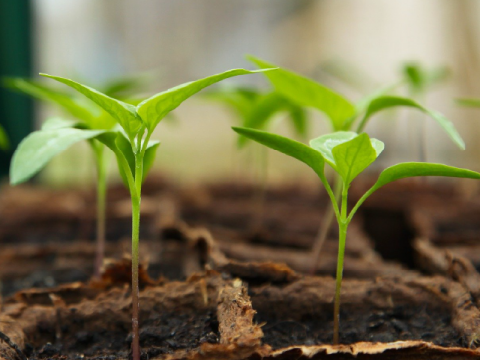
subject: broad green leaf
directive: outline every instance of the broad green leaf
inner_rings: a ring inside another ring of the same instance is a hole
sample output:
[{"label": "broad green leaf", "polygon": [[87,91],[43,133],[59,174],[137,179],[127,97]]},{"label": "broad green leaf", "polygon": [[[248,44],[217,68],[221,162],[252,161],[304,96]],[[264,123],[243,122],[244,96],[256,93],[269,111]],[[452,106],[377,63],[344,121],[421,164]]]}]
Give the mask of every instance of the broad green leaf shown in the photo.
[{"label": "broad green leaf", "polygon": [[72,128],[62,128],[58,129],[35,131],[29,135],[20,143],[13,156],[10,171],[10,184],[15,185],[27,180],[34,175],[46,165],[53,157],[77,142],[93,138],[105,132],[101,130],[84,130]]},{"label": "broad green leaf", "polygon": [[[313,107],[325,113],[330,120],[334,130],[341,130],[347,120],[354,116],[356,112],[353,104],[339,94],[320,84],[312,80],[290,71],[281,68],[276,71],[264,73],[271,82],[276,90],[282,95],[301,106],[309,107]],[[251,56],[247,58],[261,68],[268,68],[275,67],[275,65]]]},{"label": "broad green leaf", "polygon": [[48,130],[52,130],[64,128],[72,128],[76,127],[79,123],[77,121],[67,120],[60,117],[54,117],[47,119],[42,125],[40,129],[44,131]]},{"label": "broad green leaf", "polygon": [[354,132],[350,132],[341,131],[330,134],[323,135],[314,139],[310,140],[310,147],[320,152],[325,160],[336,170],[335,160],[332,153],[333,148],[343,143],[353,139],[358,135]]},{"label": "broad green leaf", "polygon": [[51,78],[67,85],[73,88],[90,99],[102,108],[114,118],[122,127],[131,140],[136,135],[142,126],[142,122],[138,115],[137,115],[135,106],[123,102],[110,97],[94,89],[66,78],[44,74],[40,74],[40,75]]},{"label": "broad green leaf", "polygon": [[76,98],[66,93],[58,91],[59,90],[43,85],[38,82],[21,78],[8,78],[4,80],[4,84],[9,88],[28,95],[40,100],[54,103],[58,105],[71,115],[76,118],[88,124],[92,123],[98,114],[98,110]]},{"label": "broad green leaf", "polygon": [[231,77],[256,73],[266,71],[264,70],[251,71],[242,69],[234,69],[198,80],[182,84],[168,90],[155,95],[150,98],[143,101],[137,107],[137,111],[143,120],[147,128],[150,132],[153,131],[160,121],[171,111],[177,108],[182,102],[203,89],[218,82]]},{"label": "broad green leaf", "polygon": [[232,127],[233,130],[239,134],[266,146],[283,153],[303,162],[313,169],[321,179],[324,179],[324,159],[321,153],[299,142],[289,139],[285,137],[259,130],[236,127]]},{"label": "broad green leaf", "polygon": [[[332,150],[332,154],[335,161],[337,171],[347,185],[349,184],[372,163],[374,162],[383,149],[383,143],[375,139],[370,139],[366,133],[363,133],[350,140],[336,146]],[[375,142],[376,148],[372,147]]]},{"label": "broad green leaf", "polygon": [[470,98],[464,98],[460,99],[456,99],[456,102],[461,105],[471,107],[480,107],[480,99]]},{"label": "broad green leaf", "polygon": [[449,166],[441,164],[414,162],[407,162],[405,163],[401,163],[390,167],[382,171],[377,181],[369,191],[370,193],[389,183],[403,178],[423,176],[433,176],[452,177],[463,178],[480,179],[480,173],[466,169]]},{"label": "broad green leaf", "polygon": [[408,98],[393,96],[381,96],[371,101],[359,127],[359,132],[363,130],[368,120],[374,115],[380,111],[386,109],[398,106],[403,106],[415,108],[432,117],[440,126],[458,147],[463,150],[465,149],[465,144],[462,138],[452,123],[445,116],[438,112],[426,108],[414,101]]},{"label": "broad green leaf", "polygon": [[6,133],[6,132],[2,126],[0,126],[0,149],[4,151],[8,150],[10,146],[8,137]]}]

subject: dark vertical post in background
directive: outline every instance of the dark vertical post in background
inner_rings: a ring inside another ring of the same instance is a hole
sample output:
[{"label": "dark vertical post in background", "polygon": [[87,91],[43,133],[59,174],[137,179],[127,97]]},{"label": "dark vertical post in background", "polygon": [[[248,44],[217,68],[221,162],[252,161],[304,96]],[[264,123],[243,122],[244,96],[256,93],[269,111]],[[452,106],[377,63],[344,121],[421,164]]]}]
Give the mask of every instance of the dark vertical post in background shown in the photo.
[{"label": "dark vertical post in background", "polygon": [[[30,0],[0,0],[0,79],[6,76],[13,76],[30,77],[32,74],[32,11]],[[7,175],[10,161],[13,151],[23,137],[25,137],[33,128],[33,103],[28,97],[13,93],[0,86],[0,123],[5,129],[10,139],[11,147],[7,153],[0,150],[0,176]]]}]

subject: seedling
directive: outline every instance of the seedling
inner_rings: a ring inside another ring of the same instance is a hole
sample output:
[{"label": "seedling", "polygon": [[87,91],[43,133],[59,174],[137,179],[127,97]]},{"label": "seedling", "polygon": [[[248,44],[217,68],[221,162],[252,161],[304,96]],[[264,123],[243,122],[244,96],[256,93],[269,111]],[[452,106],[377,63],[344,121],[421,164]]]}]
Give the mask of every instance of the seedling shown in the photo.
[{"label": "seedling", "polygon": [[[343,131],[321,136],[310,141],[310,147],[285,137],[258,130],[234,127],[234,131],[266,146],[290,156],[306,164],[314,170],[329,195],[339,227],[339,245],[336,276],[336,286],[334,304],[334,332],[333,342],[337,345],[339,338],[339,323],[340,299],[346,238],[348,227],[357,210],[370,195],[383,186],[396,180],[409,177],[430,176],[461,177],[465,178],[480,179],[480,173],[468,170],[440,164],[412,162],[400,163],[383,170],[374,185],[363,195],[349,213],[347,207],[348,191],[353,180],[374,162],[384,149],[383,142],[369,137],[366,133],[358,134],[354,132],[347,132]],[[325,176],[324,169],[326,161],[341,178],[341,200],[339,204]]]},{"label": "seedling", "polygon": [[[382,111],[400,106],[416,109],[432,117],[458,147],[463,150],[465,146],[464,142],[452,123],[440,113],[429,109],[414,100],[400,96],[384,95],[390,88],[383,89],[366,97],[355,105],[344,97],[319,83],[288,70],[280,68],[278,71],[265,73],[277,92],[300,106],[315,108],[325,114],[333,131],[355,131],[359,133],[363,132],[372,117]],[[312,257],[314,261],[312,272],[315,272],[323,244],[326,238],[334,216],[334,211],[331,206],[327,211],[314,244]],[[275,67],[275,65],[251,56],[247,58],[261,68]],[[339,200],[341,193],[341,180],[336,178],[334,192]]]},{"label": "seedling", "polygon": [[[450,73],[447,67],[443,66],[430,69],[425,68],[420,64],[416,62],[406,62],[402,68],[403,78],[404,78],[408,87],[408,93],[411,98],[423,103],[425,103],[428,91],[448,79]],[[420,130],[415,132],[418,137],[418,158],[422,161],[427,161],[426,140],[426,135],[427,133],[425,120],[419,124]]]},{"label": "seedling", "polygon": [[120,173],[130,192],[132,208],[132,326],[133,330],[132,351],[134,360],[140,360],[139,333],[139,298],[138,277],[140,210],[142,183],[152,165],[159,142],[150,140],[151,135],[159,123],[168,113],[176,108],[184,101],[201,90],[222,80],[236,76],[256,73],[263,70],[250,71],[242,69],[234,69],[202,79],[183,84],[155,95],[143,101],[136,106],[124,102],[108,96],[94,89],[66,78],[44,74],[41,75],[51,78],[71,87],[91,100],[107,112],[118,124],[121,129],[103,130],[84,130],[68,127],[54,128],[55,135],[41,131],[34,134],[36,141],[43,146],[45,137],[47,137],[46,145],[41,152],[37,151],[34,140],[30,142],[28,151],[19,151],[21,158],[17,154],[16,165],[19,174],[28,173],[31,166],[38,166],[35,162],[43,162],[57,152],[72,143],[82,139],[94,139],[111,149],[116,157]]},{"label": "seedling", "polygon": [[[304,108],[292,102],[280,94],[274,91],[263,92],[252,88],[239,87],[235,88],[221,88],[207,93],[205,97],[225,105],[235,114],[241,127],[267,130],[273,126],[272,121],[275,115],[282,113],[287,113],[285,118],[291,125],[292,129],[300,138],[305,139],[308,132],[307,114]],[[264,147],[259,147],[257,166],[260,177],[258,190],[254,199],[255,211],[256,215],[254,219],[254,228],[261,227],[265,201],[265,197],[268,169],[268,153]],[[239,135],[237,143],[237,148],[242,149],[247,145],[248,139]]]},{"label": "seedling", "polygon": [[[108,113],[82,97],[73,96],[69,93],[47,86],[36,81],[19,78],[9,78],[4,81],[5,85],[14,90],[33,97],[37,99],[57,105],[69,116],[74,117],[75,121],[64,120],[60,118],[54,118],[46,121],[40,130],[34,132],[25,138],[20,144],[14,155],[11,165],[10,174],[10,184],[15,185],[26,181],[38,172],[54,157],[74,144],[83,140],[87,140],[93,152],[96,168],[97,201],[96,252],[94,271],[95,276],[99,276],[103,262],[105,243],[105,216],[106,206],[107,162],[105,156],[104,145],[95,138],[98,134],[97,130],[109,130],[117,123]],[[113,90],[120,87],[110,86]],[[126,84],[121,89],[126,90]]]}]

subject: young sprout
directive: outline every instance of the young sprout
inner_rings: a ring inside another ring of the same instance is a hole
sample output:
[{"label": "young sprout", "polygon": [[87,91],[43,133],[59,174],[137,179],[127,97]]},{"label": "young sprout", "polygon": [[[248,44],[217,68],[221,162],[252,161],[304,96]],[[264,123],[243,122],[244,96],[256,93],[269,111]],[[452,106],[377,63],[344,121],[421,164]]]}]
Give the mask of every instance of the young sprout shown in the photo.
[{"label": "young sprout", "polygon": [[[94,104],[85,99],[43,84],[37,81],[20,78],[8,78],[4,80],[4,84],[11,89],[43,101],[54,104],[70,117],[74,117],[75,121],[69,121],[58,118],[47,120],[39,131],[35,131],[24,139],[20,144],[13,157],[10,172],[10,181],[13,186],[29,179],[39,171],[55,156],[77,142],[87,140],[93,152],[96,167],[97,203],[96,252],[94,271],[96,277],[100,276],[101,267],[103,263],[105,244],[105,224],[107,173],[107,162],[105,156],[104,145],[95,138],[98,130],[109,130],[117,123],[110,115]],[[128,89],[124,86],[124,92]]]},{"label": "young sprout", "polygon": [[[411,98],[423,103],[425,103],[428,91],[438,85],[447,80],[450,74],[449,69],[444,66],[428,69],[424,68],[420,63],[414,62],[406,62],[402,68],[402,74],[408,88],[408,93]],[[419,125],[420,130],[416,132],[418,136],[418,149],[420,161],[427,161],[426,140],[426,121],[421,121]]]},{"label": "young sprout", "polygon": [[[139,331],[139,288],[138,277],[140,210],[142,183],[152,165],[159,142],[149,140],[156,127],[165,116],[190,97],[203,89],[220,81],[231,77],[255,73],[264,70],[250,71],[242,69],[234,69],[199,80],[186,83],[157,94],[143,101],[136,106],[117,100],[89,87],[65,78],[45,74],[41,75],[51,78],[71,87],[91,100],[103,109],[118,123],[122,130],[82,130],[63,127],[63,133],[51,138],[48,142],[49,150],[65,147],[70,139],[76,140],[80,137],[94,139],[105,145],[113,151],[116,157],[120,173],[127,185],[131,196],[132,215],[132,352],[134,360],[140,360]],[[37,157],[37,162],[43,155],[35,154],[35,149],[32,143],[29,154]],[[18,161],[19,166],[25,168],[34,164]],[[32,160],[25,156],[22,160],[26,162]]]},{"label": "young sprout", "polygon": [[[339,244],[336,277],[336,286],[334,302],[334,319],[333,342],[337,345],[339,338],[339,327],[340,299],[346,238],[348,227],[357,210],[370,195],[383,186],[393,181],[404,178],[422,176],[435,176],[458,177],[480,179],[480,173],[441,164],[410,162],[397,164],[382,171],[374,185],[363,195],[353,208],[349,212],[347,207],[348,191],[353,180],[374,162],[384,149],[384,145],[381,141],[371,138],[365,133],[360,134],[342,131],[324,135],[310,141],[310,147],[290,139],[263,131],[234,127],[234,131],[273,149],[295,158],[306,164],[314,170],[329,195],[338,224],[339,232]],[[338,175],[341,180],[341,200],[339,204],[325,176],[324,169],[325,162],[329,164]]]},{"label": "young sprout", "polygon": [[[272,125],[272,121],[275,115],[282,113],[286,114],[286,118],[291,124],[292,129],[300,138],[305,139],[308,133],[307,122],[307,114],[304,108],[290,101],[275,91],[262,92],[253,88],[238,87],[236,88],[221,88],[207,93],[205,97],[225,105],[235,114],[239,121],[240,126],[244,127],[264,130],[268,130]],[[263,147],[259,147],[259,151],[257,164],[260,177],[259,186],[254,201],[256,215],[254,219],[254,223],[253,228],[260,228],[262,224],[265,200],[265,195],[268,170],[268,154],[267,149]],[[237,143],[237,149],[243,149],[248,143],[248,139],[239,135]]]},{"label": "young sprout", "polygon": [[[438,112],[429,109],[411,99],[399,96],[385,95],[392,87],[387,87],[368,96],[354,104],[341,95],[326,87],[310,79],[280,67],[277,71],[265,73],[277,92],[300,106],[315,108],[325,114],[333,131],[354,131],[358,133],[363,132],[371,118],[381,111],[401,106],[416,109],[432,117],[458,147],[463,150],[465,146],[464,142],[452,123],[444,116]],[[327,211],[314,243],[312,254],[313,264],[312,273],[315,272],[323,244],[326,238],[334,216],[334,211],[331,206]],[[247,58],[260,68],[277,67],[263,60],[250,56]],[[341,180],[337,177],[333,191],[339,200],[341,193]]]}]

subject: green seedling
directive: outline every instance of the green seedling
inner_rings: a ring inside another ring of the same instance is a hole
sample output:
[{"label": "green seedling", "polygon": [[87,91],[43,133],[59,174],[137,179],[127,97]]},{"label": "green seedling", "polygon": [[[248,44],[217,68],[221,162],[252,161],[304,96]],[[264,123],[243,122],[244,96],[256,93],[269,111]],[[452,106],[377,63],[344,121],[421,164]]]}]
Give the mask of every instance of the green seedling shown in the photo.
[{"label": "green seedling", "polygon": [[[446,81],[450,75],[449,69],[445,66],[441,66],[431,69],[427,69],[417,62],[406,62],[402,68],[402,74],[408,88],[409,97],[419,102],[424,103],[426,102],[427,93],[435,87]],[[421,121],[419,125],[421,130],[416,132],[418,139],[418,158],[422,161],[427,161],[426,140],[426,135],[427,133],[425,121]]]},{"label": "green seedling", "polygon": [[[314,170],[329,195],[338,224],[339,232],[339,245],[336,275],[336,286],[334,302],[334,317],[333,342],[337,345],[339,338],[339,322],[340,300],[346,239],[348,227],[358,209],[368,197],[381,187],[396,180],[409,177],[428,176],[460,177],[465,178],[480,179],[480,173],[441,164],[410,162],[402,163],[389,167],[382,171],[374,185],[360,198],[353,208],[349,212],[347,207],[348,191],[353,180],[373,163],[383,150],[385,146],[381,141],[371,138],[365,133],[346,132],[342,131],[318,137],[310,141],[310,146],[295,141],[281,136],[258,130],[234,127],[234,131],[259,143],[290,156],[304,163]],[[338,175],[341,180],[341,201],[338,203],[333,191],[328,182],[324,173],[325,163],[329,164]]]},{"label": "green seedling", "polygon": [[[52,153],[56,153],[66,147],[72,142],[85,139],[94,139],[112,150],[116,157],[120,173],[130,191],[132,210],[132,326],[133,330],[132,351],[134,360],[140,360],[139,333],[139,297],[138,278],[140,210],[142,183],[153,163],[156,151],[159,145],[159,141],[149,141],[153,132],[162,119],[170,112],[178,107],[182,102],[203,89],[225,79],[236,76],[256,73],[263,70],[250,71],[242,69],[234,69],[202,79],[183,84],[155,95],[143,101],[135,106],[108,96],[92,88],[65,78],[45,74],[41,74],[71,87],[99,106],[118,123],[119,129],[101,130],[85,130],[68,127],[54,128],[55,134],[45,134],[44,130],[36,134],[34,138],[43,137],[48,137],[47,146],[38,151],[33,140],[29,142],[29,148],[18,153],[13,170],[18,178],[22,178],[21,174],[30,172],[30,166],[39,166],[31,160],[35,158],[37,162],[42,162],[51,157]],[[43,139],[37,139],[40,144],[44,143]],[[22,154],[21,159],[18,154]]]},{"label": "green seedling", "polygon": [[[325,114],[331,126],[332,131],[354,131],[358,133],[363,132],[371,119],[382,111],[397,107],[408,107],[419,111],[433,118],[451,140],[461,149],[465,148],[464,142],[452,123],[440,113],[430,109],[409,98],[397,96],[385,95],[392,87],[384,88],[364,98],[356,104],[353,103],[341,95],[317,82],[285,69],[280,68],[276,72],[266,72],[265,75],[273,85],[276,91],[298,105],[316,109]],[[315,273],[322,246],[325,241],[334,216],[333,208],[331,206],[327,211],[313,246],[313,265],[312,272]],[[250,56],[247,58],[260,68],[277,67],[263,60]],[[337,199],[341,196],[341,180],[337,178],[334,189]]]},{"label": "green seedling", "polygon": [[[243,127],[265,130],[271,129],[273,117],[280,113],[286,113],[286,119],[290,122],[292,129],[298,137],[305,139],[308,132],[307,114],[304,108],[290,101],[275,91],[262,92],[253,88],[238,87],[236,88],[221,88],[207,93],[205,97],[210,100],[216,101],[226,106],[233,112],[238,119],[238,123]],[[257,165],[260,176],[258,191],[254,199],[255,209],[254,228],[261,227],[264,209],[266,188],[268,169],[268,153],[264,147],[260,147],[259,150]],[[239,135],[237,143],[237,148],[242,149],[248,144],[248,138]]]},{"label": "green seedling", "polygon": [[[103,262],[105,245],[106,212],[107,162],[105,156],[105,145],[94,138],[99,134],[95,131],[112,129],[116,122],[108,113],[86,99],[43,84],[37,81],[18,78],[9,78],[4,80],[4,84],[11,89],[33,97],[39,100],[56,105],[69,117],[73,117],[76,121],[63,120],[59,118],[54,118],[45,122],[40,130],[32,133],[21,142],[13,157],[10,173],[10,183],[15,185],[28,180],[38,172],[54,157],[74,144],[83,140],[87,140],[93,152],[96,168],[97,201],[96,254],[94,270],[96,276],[99,276]],[[32,165],[29,167],[24,166],[25,160]]]}]

